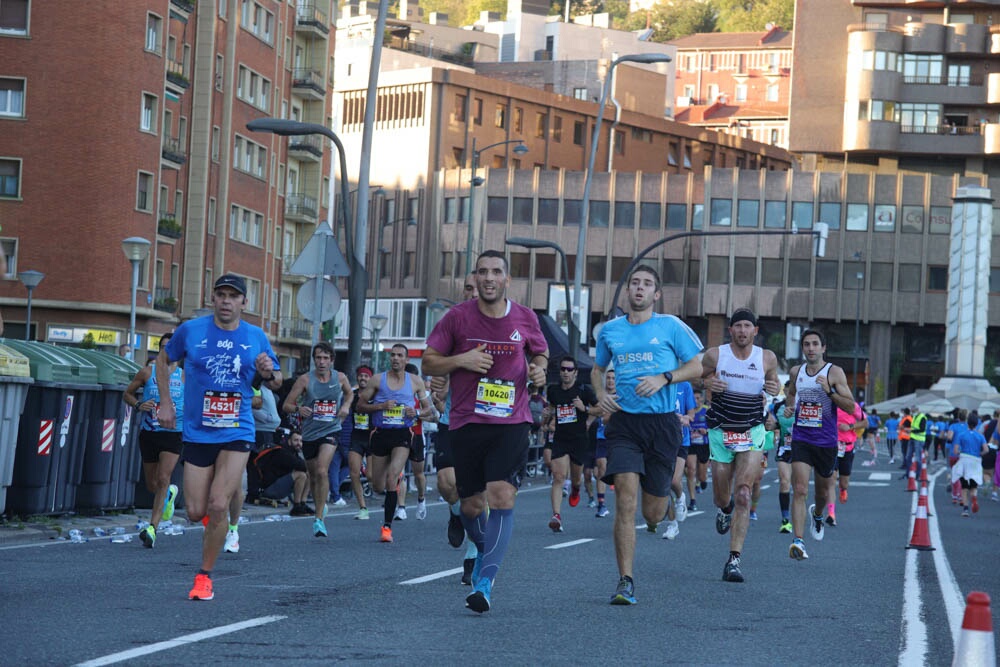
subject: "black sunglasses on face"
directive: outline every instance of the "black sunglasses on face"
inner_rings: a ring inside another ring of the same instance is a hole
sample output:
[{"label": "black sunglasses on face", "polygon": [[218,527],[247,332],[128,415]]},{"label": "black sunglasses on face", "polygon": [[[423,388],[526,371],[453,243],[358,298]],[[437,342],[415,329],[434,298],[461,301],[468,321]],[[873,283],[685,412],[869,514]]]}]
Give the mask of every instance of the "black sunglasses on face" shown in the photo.
[{"label": "black sunglasses on face", "polygon": [[577,369],[575,368],[562,367],[561,366],[560,371],[569,372],[573,372]]}]

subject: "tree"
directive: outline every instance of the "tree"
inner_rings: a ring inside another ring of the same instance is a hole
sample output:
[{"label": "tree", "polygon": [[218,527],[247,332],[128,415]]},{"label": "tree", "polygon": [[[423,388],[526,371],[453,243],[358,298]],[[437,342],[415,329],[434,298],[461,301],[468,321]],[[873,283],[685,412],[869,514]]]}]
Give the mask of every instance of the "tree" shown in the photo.
[{"label": "tree", "polygon": [[719,29],[724,32],[756,32],[765,30],[768,23],[778,26],[785,30],[791,30],[794,20],[794,0],[714,0],[719,8]]},{"label": "tree", "polygon": [[718,12],[714,0],[674,0],[670,5],[663,2],[653,6],[648,12],[637,12],[630,14],[625,24],[626,30],[639,30],[647,27],[647,16],[650,26],[654,31],[651,41],[663,42],[697,33],[717,31],[716,23]]}]

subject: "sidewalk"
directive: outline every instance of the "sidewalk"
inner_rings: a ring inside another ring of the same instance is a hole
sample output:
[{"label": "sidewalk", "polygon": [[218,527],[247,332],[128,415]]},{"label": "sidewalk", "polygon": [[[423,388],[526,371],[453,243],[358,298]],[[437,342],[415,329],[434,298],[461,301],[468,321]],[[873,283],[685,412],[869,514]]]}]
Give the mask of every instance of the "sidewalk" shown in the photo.
[{"label": "sidewalk", "polygon": [[[102,540],[110,540],[112,530],[119,527],[124,528],[126,534],[132,536],[133,541],[137,540],[137,532],[136,525],[138,520],[148,521],[150,517],[150,509],[139,509],[101,515],[68,514],[55,517],[30,517],[36,521],[18,521],[4,520],[0,521],[0,548],[42,543],[53,541],[68,541],[69,530],[78,528],[89,541]],[[274,514],[288,515],[290,508],[256,505],[244,503],[241,517],[252,523],[264,521],[267,516]],[[188,528],[185,510],[179,509],[173,519],[174,523]],[[105,531],[109,535],[103,536],[95,535],[94,529]]]}]

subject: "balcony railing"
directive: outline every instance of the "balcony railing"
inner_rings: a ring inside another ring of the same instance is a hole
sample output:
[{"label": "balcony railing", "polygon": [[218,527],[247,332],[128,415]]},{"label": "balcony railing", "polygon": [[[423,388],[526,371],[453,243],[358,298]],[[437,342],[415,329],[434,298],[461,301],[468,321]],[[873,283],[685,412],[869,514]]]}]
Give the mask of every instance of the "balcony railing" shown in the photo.
[{"label": "balcony railing", "polygon": [[170,58],[168,58],[166,63],[167,71],[167,80],[183,89],[187,89],[190,85],[189,80],[185,73],[183,63]]},{"label": "balcony railing", "polygon": [[290,193],[286,196],[285,213],[286,217],[307,218],[315,222],[318,214],[318,209],[317,200],[310,196],[300,193]]},{"label": "balcony railing", "polygon": [[322,157],[323,153],[323,144],[324,138],[318,135],[302,135],[294,136],[289,136],[289,142],[288,146],[289,150],[306,151],[318,157]]},{"label": "balcony railing", "polygon": [[170,288],[161,288],[155,288],[153,308],[159,311],[173,313],[177,311],[178,301]]},{"label": "balcony railing", "polygon": [[977,125],[973,126],[930,125],[901,125],[900,130],[901,134],[922,134],[965,136],[982,135],[981,127]]},{"label": "balcony railing", "polygon": [[471,42],[464,44],[460,51],[442,49],[434,46],[413,40],[395,37],[387,35],[383,42],[384,47],[404,51],[434,59],[466,66],[472,66],[474,58],[475,43]]},{"label": "balcony railing", "polygon": [[984,78],[981,76],[959,76],[933,75],[907,75],[903,77],[904,84],[923,85],[943,85],[953,87],[971,87],[984,85]]},{"label": "balcony railing", "polygon": [[183,234],[183,229],[181,223],[176,220],[174,214],[161,211],[158,222],[157,233],[162,236],[175,239],[180,238]]},{"label": "balcony railing", "polygon": [[329,32],[329,21],[327,13],[318,8],[315,3],[300,3],[296,10],[296,23],[297,27],[307,27],[317,29],[325,34]]},{"label": "balcony railing", "polygon": [[293,72],[293,80],[292,82],[293,88],[305,88],[313,91],[321,95],[325,95],[326,90],[322,73],[312,68],[296,68]]},{"label": "balcony railing", "polygon": [[197,0],[171,0],[171,4],[175,7],[189,15],[194,9]]},{"label": "balcony railing", "polygon": [[311,340],[311,323],[304,319],[288,318],[281,318],[279,322],[279,337],[284,338],[294,338],[304,340]]},{"label": "balcony railing", "polygon": [[161,153],[163,158],[177,164],[184,164],[186,161],[186,151],[179,137],[168,137],[164,136],[162,139],[162,151]]}]

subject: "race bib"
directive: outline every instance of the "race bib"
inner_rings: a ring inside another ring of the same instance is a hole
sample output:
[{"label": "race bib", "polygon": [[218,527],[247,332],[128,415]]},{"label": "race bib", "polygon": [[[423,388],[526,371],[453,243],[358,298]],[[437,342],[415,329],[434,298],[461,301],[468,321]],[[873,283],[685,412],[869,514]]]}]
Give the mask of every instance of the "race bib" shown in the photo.
[{"label": "race bib", "polygon": [[792,438],[791,433],[787,433],[787,434],[783,436],[782,442],[778,449],[778,456],[782,456],[787,452],[791,450],[791,444]]},{"label": "race bib", "polygon": [[557,424],[565,424],[577,422],[577,411],[574,405],[557,405],[556,410]]},{"label": "race bib", "polygon": [[202,417],[202,426],[216,428],[232,428],[239,427],[239,416],[242,398],[242,394],[235,392],[223,392],[207,390],[204,395]]},{"label": "race bib", "polygon": [[749,451],[753,446],[753,442],[751,436],[751,431],[737,432],[727,431],[723,430],[723,444],[729,451],[736,452],[742,452]]},{"label": "race bib", "polygon": [[313,413],[312,418],[317,421],[326,422],[332,422],[336,420],[337,406],[337,402],[329,400],[315,400],[313,407]]},{"label": "race bib", "polygon": [[357,430],[369,430],[369,415],[367,414],[355,413],[354,420],[354,428]]},{"label": "race bib", "polygon": [[515,399],[515,390],[514,383],[509,381],[481,378],[478,384],[474,412],[480,415],[505,418],[512,417]]},{"label": "race bib", "polygon": [[382,425],[389,427],[401,427],[405,425],[404,420],[404,405],[398,405],[396,406],[382,411]]},{"label": "race bib", "polygon": [[813,402],[803,402],[799,404],[799,412],[794,426],[809,428],[819,428],[822,426],[823,412],[822,404]]},{"label": "race bib", "polygon": [[843,458],[846,451],[847,443],[842,441],[838,441],[838,457]]}]

